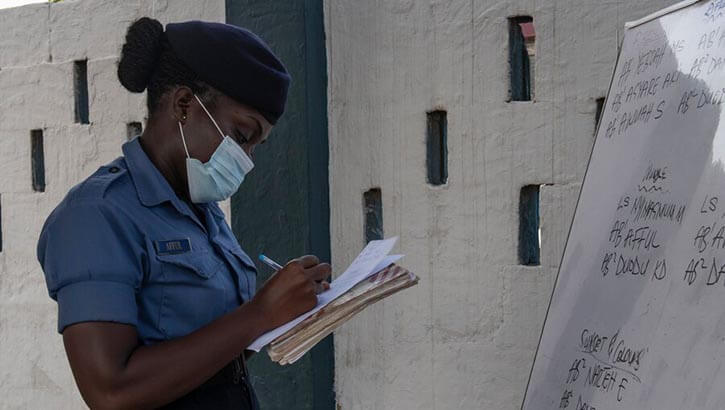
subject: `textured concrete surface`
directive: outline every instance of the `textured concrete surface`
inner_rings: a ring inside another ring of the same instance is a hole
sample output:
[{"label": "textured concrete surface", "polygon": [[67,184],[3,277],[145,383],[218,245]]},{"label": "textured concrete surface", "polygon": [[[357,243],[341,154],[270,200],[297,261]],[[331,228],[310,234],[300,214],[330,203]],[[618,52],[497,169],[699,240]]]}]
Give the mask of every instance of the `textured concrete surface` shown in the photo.
[{"label": "textured concrete surface", "polygon": [[[676,0],[600,1],[549,0],[545,1],[397,0],[377,1],[329,0],[325,2],[328,59],[332,266],[346,266],[364,244],[362,193],[375,186],[382,189],[385,236],[400,235],[398,250],[407,255],[402,263],[421,277],[419,285],[370,308],[336,333],[336,391],[340,410],[377,409],[516,409],[520,406],[593,139],[597,98],[605,96],[625,23],[671,4]],[[508,103],[508,16],[532,15],[536,29],[535,101]],[[541,266],[519,266],[517,258],[519,192],[522,186],[541,183]],[[447,185],[434,188],[426,183],[426,112],[439,109],[448,111],[449,176]]]},{"label": "textured concrete surface", "polygon": [[[145,122],[145,95],[131,94],[124,90],[116,78],[116,64],[127,25],[142,15],[154,16],[164,23],[192,19],[225,21],[225,0],[76,0],[66,0],[56,5],[40,4],[0,10],[0,159],[0,194],[3,246],[0,258],[0,409],[76,409],[85,407],[75,386],[56,327],[57,305],[48,297],[42,273],[35,257],[35,247],[42,224],[49,213],[71,187],[92,173],[100,166],[121,154],[120,146],[126,139],[126,123],[133,121]],[[88,59],[90,125],[74,124],[73,60]],[[46,192],[33,192],[31,184],[30,135],[31,129],[43,129],[46,178]],[[229,216],[228,202],[223,205]]]},{"label": "textured concrete surface", "polygon": [[[421,276],[421,284],[367,310],[336,333],[336,390],[340,409],[514,409],[519,408],[579,188],[593,139],[595,100],[606,93],[624,22],[671,4],[675,0],[601,1],[387,0],[383,1],[329,0],[325,2],[329,85],[330,189],[333,266],[346,266],[363,246],[362,194],[372,187],[381,187],[386,236],[400,235],[399,251],[408,254],[403,264]],[[127,24],[140,15],[154,15],[164,22],[195,18],[224,21],[224,0],[67,0],[57,5],[33,5],[0,11],[0,200],[2,204],[3,247],[0,262],[0,408],[82,408],[55,325],[57,308],[48,296],[35,255],[35,243],[44,219],[70,187],[119,154],[127,123],[145,118],[144,96],[127,94],[115,79],[115,64]],[[533,102],[508,103],[507,16],[532,14],[537,31],[536,92]],[[518,197],[522,185],[549,184],[541,188],[542,266],[530,267],[517,265]],[[448,110],[449,177],[446,185],[434,188],[426,184],[425,153],[426,110]],[[72,76],[73,59],[88,60],[91,125],[73,124]],[[30,129],[44,129],[47,188],[43,194],[31,191]]]}]

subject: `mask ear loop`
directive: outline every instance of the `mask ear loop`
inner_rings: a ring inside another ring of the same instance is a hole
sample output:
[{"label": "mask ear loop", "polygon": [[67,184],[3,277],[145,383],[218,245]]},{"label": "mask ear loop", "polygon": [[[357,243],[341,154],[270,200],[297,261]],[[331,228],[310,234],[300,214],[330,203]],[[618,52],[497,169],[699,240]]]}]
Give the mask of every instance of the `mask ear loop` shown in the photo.
[{"label": "mask ear loop", "polygon": [[196,94],[194,94],[194,96],[199,103],[218,131],[222,139],[223,141],[224,139],[224,134],[221,130],[217,123],[211,115],[205,106]]},{"label": "mask ear loop", "polygon": [[182,126],[181,122],[177,122],[179,127],[180,133],[182,138],[182,142],[187,156],[187,158],[191,158],[186,144]]}]

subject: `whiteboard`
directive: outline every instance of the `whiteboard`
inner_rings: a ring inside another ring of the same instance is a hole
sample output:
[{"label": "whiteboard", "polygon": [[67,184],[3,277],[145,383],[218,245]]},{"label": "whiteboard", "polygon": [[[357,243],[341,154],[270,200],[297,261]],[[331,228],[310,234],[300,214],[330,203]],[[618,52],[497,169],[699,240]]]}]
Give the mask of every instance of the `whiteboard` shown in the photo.
[{"label": "whiteboard", "polygon": [[640,21],[628,24],[564,253],[522,408],[526,410],[551,409],[725,409],[725,204],[725,122],[721,122],[725,90],[725,0],[682,3]]}]

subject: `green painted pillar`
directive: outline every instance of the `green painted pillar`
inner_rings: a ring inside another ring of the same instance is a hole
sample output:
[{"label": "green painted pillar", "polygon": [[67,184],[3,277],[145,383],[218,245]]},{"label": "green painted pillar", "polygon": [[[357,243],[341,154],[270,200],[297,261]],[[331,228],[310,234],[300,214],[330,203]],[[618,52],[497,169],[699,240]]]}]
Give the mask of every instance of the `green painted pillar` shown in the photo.
[{"label": "green painted pillar", "polygon": [[[326,92],[327,82],[322,0],[226,0],[226,22],[250,29],[262,37],[286,65],[293,78],[285,113],[273,130],[267,142],[256,149],[254,157],[255,167],[232,200],[232,227],[243,248],[254,258],[261,252],[280,262],[305,254],[314,254],[324,261],[330,261],[327,112]],[[283,409],[306,409],[335,410],[333,385],[334,371],[332,338],[328,337],[296,363],[288,366],[280,366],[270,361],[264,351],[256,355],[249,362],[252,380],[264,410]],[[259,265],[258,285],[262,285],[271,273],[269,268]]]}]

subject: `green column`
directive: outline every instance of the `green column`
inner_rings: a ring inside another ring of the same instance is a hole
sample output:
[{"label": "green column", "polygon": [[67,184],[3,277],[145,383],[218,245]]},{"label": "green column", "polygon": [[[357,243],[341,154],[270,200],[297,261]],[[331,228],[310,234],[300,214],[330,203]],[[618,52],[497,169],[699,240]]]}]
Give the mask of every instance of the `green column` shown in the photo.
[{"label": "green column", "polygon": [[[232,200],[232,227],[243,248],[254,258],[261,252],[280,262],[305,254],[314,254],[324,261],[330,261],[327,116],[326,111],[326,66],[322,0],[226,0],[227,22],[250,29],[264,39],[285,64],[293,77],[285,114],[273,130],[267,142],[255,149],[255,167]],[[335,406],[333,386],[334,371],[332,338],[328,337],[295,364],[283,367],[271,362],[263,351],[250,360],[250,372],[263,409],[308,409],[333,410]],[[270,276],[270,269],[259,264],[258,286]]]}]

